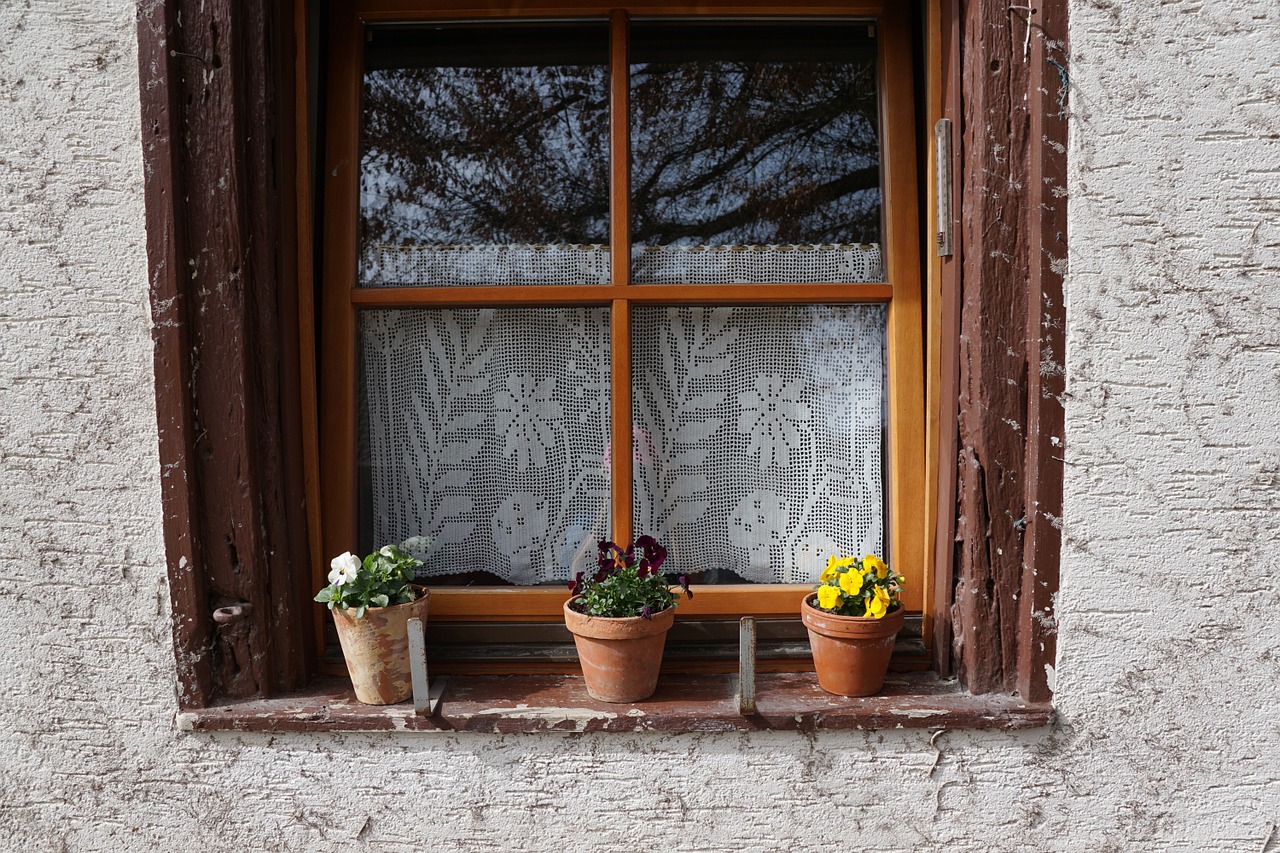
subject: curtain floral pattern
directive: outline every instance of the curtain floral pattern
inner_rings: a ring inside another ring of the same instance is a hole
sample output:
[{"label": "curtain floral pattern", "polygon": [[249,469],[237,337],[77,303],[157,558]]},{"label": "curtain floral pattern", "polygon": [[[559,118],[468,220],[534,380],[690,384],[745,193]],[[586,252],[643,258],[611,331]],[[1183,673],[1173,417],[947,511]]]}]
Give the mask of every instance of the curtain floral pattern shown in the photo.
[{"label": "curtain floral pattern", "polygon": [[560,309],[461,309],[369,310],[361,314],[362,360],[365,408],[361,462],[368,484],[365,493],[373,546],[399,542],[424,563],[420,576],[487,571],[519,585],[561,581],[593,562],[597,539],[607,538],[610,480],[604,460],[609,429],[609,315],[603,307]]},{"label": "curtain floral pattern", "polygon": [[633,317],[633,386],[637,441],[634,521],[637,530],[651,533],[668,545],[673,572],[709,572],[711,581],[812,582],[831,553],[884,553],[884,486],[883,465],[885,308],[879,305],[704,308],[637,308]]}]

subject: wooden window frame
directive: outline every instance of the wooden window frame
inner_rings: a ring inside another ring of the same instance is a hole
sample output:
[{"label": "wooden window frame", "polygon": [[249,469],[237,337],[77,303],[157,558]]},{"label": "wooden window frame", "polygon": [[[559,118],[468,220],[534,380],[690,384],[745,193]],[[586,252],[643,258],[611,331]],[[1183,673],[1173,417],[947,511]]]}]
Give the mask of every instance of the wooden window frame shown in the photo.
[{"label": "wooden window frame", "polygon": [[[608,306],[611,310],[612,424],[612,539],[623,542],[632,539],[632,472],[630,312],[631,306],[882,303],[888,307],[889,464],[888,525],[891,562],[908,580],[905,604],[912,613],[922,611],[928,582],[925,572],[924,467],[924,388],[914,114],[909,18],[902,4],[813,2],[796,7],[762,3],[570,3],[540,0],[486,9],[456,3],[349,0],[332,4],[326,185],[322,388],[327,410],[353,413],[350,417],[328,417],[320,425],[322,500],[325,554],[342,553],[356,541],[356,321],[361,308]],[[628,27],[631,18],[794,18],[803,16],[839,17],[875,21],[880,48],[878,74],[886,277],[883,283],[631,285]],[[568,17],[609,22],[611,284],[592,286],[548,286],[359,288],[355,280],[359,149],[358,120],[363,74],[363,34],[367,24],[487,19],[562,19]],[[562,588],[458,587],[432,587],[432,621],[561,621],[565,593]],[[694,599],[680,603],[680,619],[796,616],[799,600],[812,585],[798,584],[701,585]],[[326,565],[316,559],[312,581],[322,586]]]},{"label": "wooden window frame", "polygon": [[[313,566],[323,549],[315,477],[318,455],[313,354],[299,345],[301,331],[312,327],[313,219],[307,82],[308,49],[315,36],[304,0],[243,4],[228,0],[167,0],[138,11],[139,64],[150,298],[152,308],[163,520],[180,708],[199,709],[229,698],[279,695],[304,687],[316,671]],[[1051,696],[1062,487],[1063,303],[1067,81],[1065,0],[1048,0],[1022,12],[991,0],[929,0],[925,23],[940,60],[930,63],[927,118],[948,117],[955,125],[956,255],[929,263],[929,377],[929,493],[940,509],[932,536],[934,667],[977,693],[1003,692],[1041,703]],[[247,601],[238,620],[215,621],[215,608]],[[546,9],[578,16],[586,4],[568,0]],[[741,15],[769,10],[773,4],[745,2],[735,7]],[[378,3],[372,10],[385,17],[403,14],[395,3]],[[1028,383],[1024,396],[998,392],[1021,378]],[[822,3],[787,8],[790,13],[825,12]],[[684,8],[640,3],[646,15]]]}]

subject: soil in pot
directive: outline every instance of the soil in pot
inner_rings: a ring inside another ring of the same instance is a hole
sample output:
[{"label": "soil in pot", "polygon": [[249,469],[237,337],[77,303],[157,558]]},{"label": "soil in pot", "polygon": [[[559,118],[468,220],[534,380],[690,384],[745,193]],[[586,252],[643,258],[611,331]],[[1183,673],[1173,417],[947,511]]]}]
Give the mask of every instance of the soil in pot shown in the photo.
[{"label": "soil in pot", "polygon": [[412,696],[412,689],[408,648],[407,621],[414,617],[426,622],[429,594],[427,588],[415,586],[414,590],[420,597],[413,602],[382,608],[368,608],[362,618],[356,619],[353,611],[336,607],[332,611],[347,667],[357,699],[364,704],[383,705],[405,701]]},{"label": "soil in pot", "polygon": [[897,635],[905,621],[905,610],[900,606],[881,618],[840,616],[820,610],[811,604],[817,596],[809,594],[801,604],[801,616],[809,634],[819,685],[828,692],[839,695],[857,697],[873,695],[882,688]]},{"label": "soil in pot", "polygon": [[650,620],[642,617],[618,618],[588,616],[573,609],[574,598],[564,604],[565,625],[573,635],[587,690],[591,697],[600,701],[614,703],[633,703],[652,696],[656,688],[667,633],[674,620],[675,608],[671,607],[654,615]]}]

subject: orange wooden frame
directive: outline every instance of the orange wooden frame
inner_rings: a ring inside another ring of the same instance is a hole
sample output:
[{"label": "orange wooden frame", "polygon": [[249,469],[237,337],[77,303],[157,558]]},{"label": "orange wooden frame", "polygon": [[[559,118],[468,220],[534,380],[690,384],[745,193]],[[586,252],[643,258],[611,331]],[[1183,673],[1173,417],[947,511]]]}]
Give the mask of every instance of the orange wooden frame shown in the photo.
[{"label": "orange wooden frame", "polygon": [[[632,515],[630,337],[630,306],[640,304],[884,303],[888,305],[889,447],[888,531],[891,562],[907,579],[904,603],[910,612],[925,608],[926,532],[931,516],[925,481],[925,401],[911,37],[907,9],[904,3],[808,2],[787,5],[761,0],[715,3],[630,2],[616,6],[580,0],[526,0],[478,8],[468,3],[425,0],[332,0],[330,10],[323,236],[326,254],[323,269],[318,475],[308,480],[308,500],[320,508],[322,549],[314,555],[313,589],[324,585],[328,556],[351,549],[356,541],[357,312],[361,307],[611,305],[613,537],[629,541]],[[869,284],[661,285],[630,286],[627,25],[634,16],[706,17],[822,16],[873,19],[878,23],[885,282]],[[611,284],[596,286],[361,289],[355,286],[359,147],[358,131],[364,26],[368,23],[490,18],[566,18],[608,19],[610,28]],[[559,621],[566,592],[562,589],[502,587],[478,588],[432,588],[432,620]],[[680,618],[735,618],[742,615],[795,616],[807,584],[705,586],[678,610]]]}]

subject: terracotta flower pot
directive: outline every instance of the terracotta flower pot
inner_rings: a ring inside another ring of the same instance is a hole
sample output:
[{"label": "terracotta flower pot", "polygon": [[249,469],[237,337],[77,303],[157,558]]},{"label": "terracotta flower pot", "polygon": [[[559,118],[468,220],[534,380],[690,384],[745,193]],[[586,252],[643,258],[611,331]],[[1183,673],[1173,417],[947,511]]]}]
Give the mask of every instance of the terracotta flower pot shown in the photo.
[{"label": "terracotta flower pot", "polygon": [[564,604],[565,625],[573,635],[587,690],[592,697],[600,701],[614,703],[633,703],[649,697],[655,692],[667,633],[674,620],[675,607],[671,607],[654,615],[651,620],[642,617],[616,618],[588,616],[570,608],[576,597]]},{"label": "terracotta flower pot", "polygon": [[881,618],[840,616],[819,610],[813,603],[817,595],[811,594],[801,604],[802,620],[808,630],[819,684],[825,690],[833,694],[856,697],[873,695],[882,688],[897,634],[904,624],[905,612],[901,605]]},{"label": "terracotta flower pot", "polygon": [[404,701],[412,696],[412,690],[408,646],[407,622],[410,618],[427,619],[429,593],[425,587],[413,586],[420,597],[413,602],[381,608],[369,607],[363,618],[355,619],[354,612],[336,606],[332,611],[347,667],[357,699],[364,704],[383,705]]}]

